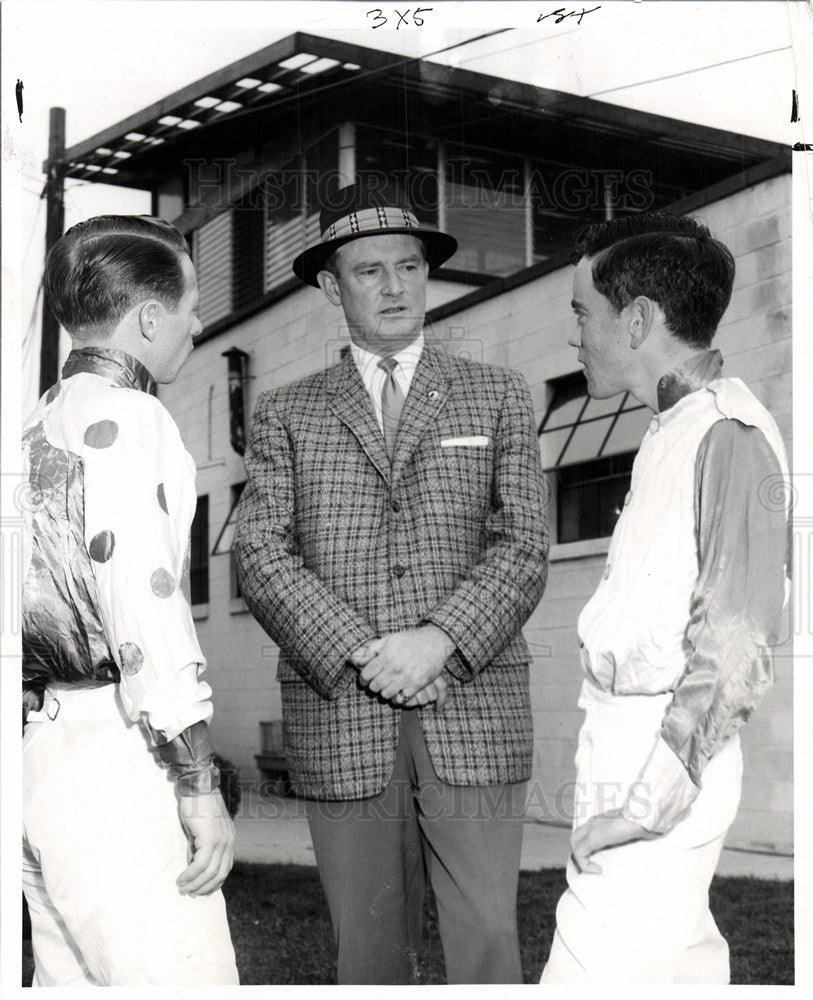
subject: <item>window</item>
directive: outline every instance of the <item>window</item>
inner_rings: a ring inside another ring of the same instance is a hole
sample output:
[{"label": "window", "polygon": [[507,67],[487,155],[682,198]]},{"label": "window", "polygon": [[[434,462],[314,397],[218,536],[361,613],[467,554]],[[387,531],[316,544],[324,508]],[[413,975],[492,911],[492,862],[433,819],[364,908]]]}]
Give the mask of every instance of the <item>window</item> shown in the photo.
[{"label": "window", "polygon": [[209,582],[208,529],[209,525],[208,508],[208,494],[198,497],[196,509],[191,529],[190,562],[190,581],[191,601],[192,605],[209,603]]},{"label": "window", "polygon": [[249,305],[264,294],[263,274],[264,209],[253,191],[247,196],[236,203],[233,213],[233,233],[232,290],[233,308],[236,312]]},{"label": "window", "polygon": [[233,251],[232,214],[230,210],[219,214],[206,222],[192,236],[192,255],[197,273],[200,298],[199,315],[204,328],[229,315],[233,308],[231,271]]},{"label": "window", "polygon": [[227,553],[230,555],[230,590],[232,598],[240,598],[242,595],[237,574],[235,559],[232,550],[236,520],[237,509],[246,481],[231,485],[231,493],[229,514],[220,532],[212,554],[217,555],[223,555]]},{"label": "window", "polygon": [[[234,163],[263,163],[258,169],[239,167],[233,181],[222,181],[217,160],[201,169],[188,193],[189,203],[218,204],[225,209],[192,232],[193,257],[198,273],[203,327],[208,329],[261,307],[284,288],[298,288],[290,265],[299,252],[319,239],[319,209],[346,153],[343,170],[372,173],[407,190],[416,215],[423,224],[444,229],[458,239],[458,250],[444,267],[447,280],[465,280],[467,273],[493,277],[510,275],[538,262],[556,262],[569,256],[575,232],[588,223],[600,222],[613,213],[663,208],[687,194],[691,187],[680,185],[678,168],[658,169],[650,149],[639,167],[632,168],[621,139],[587,140],[586,126],[556,127],[544,143],[533,142],[537,127],[521,116],[512,124],[466,116],[465,123],[435,127],[430,116],[406,131],[355,120],[352,112],[343,125],[353,126],[354,148],[340,147],[342,126],[330,126],[316,138],[322,126],[314,122],[310,145],[301,150],[290,134],[270,137],[260,148],[240,149]],[[161,198],[178,197],[167,180]],[[211,197],[220,184],[220,201]],[[232,188],[239,178],[240,196]]]},{"label": "window", "polygon": [[229,542],[230,558],[231,598],[242,598],[242,593],[239,581],[234,553],[232,549],[232,542],[236,517],[237,508],[246,483],[245,481],[232,485],[231,492],[232,507],[228,522],[231,526],[231,538]]},{"label": "window", "polygon": [[633,459],[651,417],[650,410],[628,393],[603,401],[588,397],[584,374],[580,371],[549,382],[551,400],[539,430],[544,465],[553,488],[556,513],[556,542],[563,543],[610,536],[613,530],[629,487]]},{"label": "window", "polygon": [[521,158],[502,151],[495,152],[449,143],[446,148],[444,191],[447,230],[458,239],[459,249],[448,265],[453,268],[497,276],[503,276],[516,272],[531,262],[526,259],[526,203],[524,187],[524,164]]},{"label": "window", "polygon": [[557,498],[557,539],[559,543],[608,536],[612,534],[629,487],[634,456],[633,452],[586,462],[556,470]]},{"label": "window", "polygon": [[318,201],[320,179],[334,172],[338,158],[337,129],[333,129],[302,154],[293,157],[281,166],[259,172],[259,181],[230,207],[206,221],[192,235],[192,253],[198,276],[201,302],[200,315],[203,326],[207,328],[262,303],[265,296],[294,279],[292,261],[303,248],[317,242],[320,236]]},{"label": "window", "polygon": [[401,131],[390,130],[358,123],[356,127],[356,168],[359,173],[377,173],[384,180],[397,183],[400,188],[406,190],[415,215],[422,224],[433,226],[438,225],[438,143],[436,139],[415,133],[405,134]]},{"label": "window", "polygon": [[529,264],[526,227],[531,222],[525,195],[525,168],[523,159],[503,149],[496,150],[469,143],[461,143],[415,132],[410,134],[357,124],[357,166],[359,171],[375,171],[406,188],[416,215],[421,222],[434,227],[443,219],[443,228],[458,240],[458,250],[446,265],[447,269],[499,276],[514,273]]},{"label": "window", "polygon": [[292,278],[292,261],[302,249],[319,241],[319,210],[308,211],[308,202],[314,198],[315,192],[311,192],[307,181],[308,169],[307,158],[303,157],[288,171],[275,174],[269,178],[263,191],[262,243],[258,257],[263,262],[263,293],[269,292]]}]

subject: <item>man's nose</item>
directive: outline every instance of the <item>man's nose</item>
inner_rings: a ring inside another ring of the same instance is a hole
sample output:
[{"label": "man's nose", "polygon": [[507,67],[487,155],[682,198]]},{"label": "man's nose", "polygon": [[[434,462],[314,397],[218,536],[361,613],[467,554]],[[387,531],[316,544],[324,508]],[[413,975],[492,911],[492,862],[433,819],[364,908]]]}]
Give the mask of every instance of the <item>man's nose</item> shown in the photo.
[{"label": "man's nose", "polygon": [[570,333],[567,339],[567,343],[571,346],[578,349],[581,346],[580,341],[580,337],[578,331],[574,331]]},{"label": "man's nose", "polygon": [[388,268],[383,271],[382,290],[382,294],[393,295],[398,295],[403,291],[404,283],[401,274],[394,268]]}]

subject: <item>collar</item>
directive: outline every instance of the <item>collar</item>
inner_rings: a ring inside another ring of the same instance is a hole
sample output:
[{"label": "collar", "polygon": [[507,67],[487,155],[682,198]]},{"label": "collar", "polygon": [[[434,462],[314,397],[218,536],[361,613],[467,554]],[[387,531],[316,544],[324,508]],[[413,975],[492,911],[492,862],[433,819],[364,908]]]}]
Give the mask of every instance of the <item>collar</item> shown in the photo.
[{"label": "collar", "polygon": [[[421,357],[425,341],[424,334],[423,330],[415,340],[400,351],[390,356],[394,358],[409,377],[413,374]],[[375,371],[381,359],[380,355],[370,352],[351,341],[350,346],[351,353],[359,372],[364,380],[365,373]]]},{"label": "collar", "polygon": [[716,349],[710,349],[692,356],[676,368],[661,377],[657,386],[658,412],[662,413],[669,409],[686,396],[704,387],[714,380],[720,377],[723,363],[721,352]]},{"label": "collar", "polygon": [[94,346],[72,350],[63,366],[61,378],[66,379],[80,373],[90,373],[108,378],[112,383],[121,387],[139,390],[153,395],[156,388],[155,381],[144,365],[132,356],[120,350]]}]

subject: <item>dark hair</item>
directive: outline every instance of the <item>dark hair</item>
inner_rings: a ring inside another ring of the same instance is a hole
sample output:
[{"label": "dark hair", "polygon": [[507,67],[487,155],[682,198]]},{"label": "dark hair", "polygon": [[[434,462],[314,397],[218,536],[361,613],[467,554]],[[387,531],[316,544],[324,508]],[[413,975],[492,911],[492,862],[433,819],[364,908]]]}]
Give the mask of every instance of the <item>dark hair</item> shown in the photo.
[{"label": "dark hair", "polygon": [[640,213],[589,226],[577,233],[573,262],[577,263],[583,257],[593,258],[592,275],[594,286],[611,304],[618,314],[638,295],[649,297],[661,307],[670,333],[690,346],[708,348],[730,300],[735,271],[734,257],[726,246],[712,237],[707,227],[691,217],[658,213]]},{"label": "dark hair", "polygon": [[[322,266],[321,270],[326,270],[338,278],[338,257],[341,250],[345,246],[354,240],[349,239],[338,246]],[[421,239],[419,235],[415,234],[412,238],[416,239],[420,246],[423,260],[427,261],[427,252],[426,243]],[[364,236],[389,235],[385,229],[379,232],[372,232],[361,235]],[[397,235],[412,235],[408,233],[398,233]]]},{"label": "dark hair", "polygon": [[182,258],[190,253],[188,243],[175,227],[161,219],[149,216],[108,215],[95,217],[74,225],[52,247],[46,259],[44,285],[49,304],[59,322],[79,339],[109,334],[124,315],[141,299],[155,297],[171,310],[176,308],[185,291]]}]

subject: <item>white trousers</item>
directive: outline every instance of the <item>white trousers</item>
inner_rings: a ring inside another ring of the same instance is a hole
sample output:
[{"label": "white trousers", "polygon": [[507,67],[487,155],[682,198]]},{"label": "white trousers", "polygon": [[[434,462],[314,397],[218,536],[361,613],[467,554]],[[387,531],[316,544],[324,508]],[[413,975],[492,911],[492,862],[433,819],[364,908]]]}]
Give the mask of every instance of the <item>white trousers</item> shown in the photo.
[{"label": "white trousers", "polygon": [[[542,974],[541,983],[618,984],[641,983],[729,983],[729,950],[708,908],[708,891],[728,829],[735,818],[741,794],[742,758],[737,735],[714,756],[703,772],[702,788],[688,815],[664,836],[607,849],[594,855],[602,874],[579,874],[570,860],[567,866],[568,887],[556,908],[557,925],[549,960]],[[594,814],[621,807],[653,745],[672,695],[618,696],[604,694],[585,682],[579,704],[586,714],[578,741],[575,828]]]},{"label": "white trousers", "polygon": [[42,711],[30,714],[23,741],[24,889],[31,916],[36,986],[93,985],[237,985],[238,978],[222,892],[195,898],[180,895],[174,881],[188,864],[188,842],[180,822],[173,782],[153,751],[142,725],[130,722],[121,706],[117,684],[91,690],[56,686],[48,691]]}]

